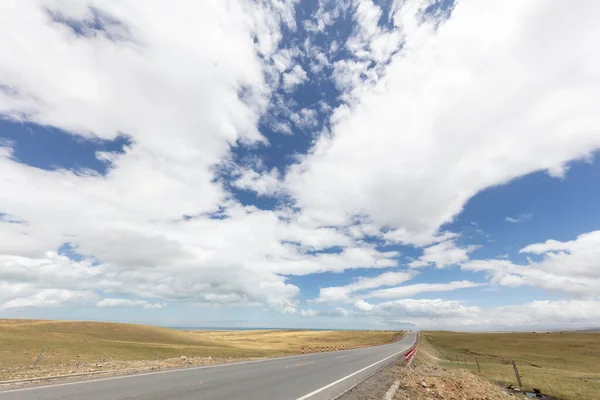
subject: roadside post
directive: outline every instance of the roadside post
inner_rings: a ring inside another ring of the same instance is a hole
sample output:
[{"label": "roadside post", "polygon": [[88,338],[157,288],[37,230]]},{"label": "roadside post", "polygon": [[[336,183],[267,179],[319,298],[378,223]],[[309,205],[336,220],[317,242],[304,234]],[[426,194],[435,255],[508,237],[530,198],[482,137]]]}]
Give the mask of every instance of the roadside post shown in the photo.
[{"label": "roadside post", "polygon": [[38,364],[41,360],[46,350],[46,348],[42,349],[42,350],[40,354],[37,358],[33,365],[34,367],[38,365]]},{"label": "roadside post", "polygon": [[515,361],[513,359],[512,363],[515,374],[519,387],[519,388],[523,388],[520,375]]}]

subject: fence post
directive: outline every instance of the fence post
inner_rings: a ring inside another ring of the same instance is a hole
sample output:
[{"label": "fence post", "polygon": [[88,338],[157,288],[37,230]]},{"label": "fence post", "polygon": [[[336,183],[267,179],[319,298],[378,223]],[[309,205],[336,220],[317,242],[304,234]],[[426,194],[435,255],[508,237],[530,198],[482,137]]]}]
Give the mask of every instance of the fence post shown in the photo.
[{"label": "fence post", "polygon": [[518,371],[517,366],[514,360],[513,359],[512,363],[515,374],[519,387],[519,388],[523,388],[520,375]]},{"label": "fence post", "polygon": [[476,362],[478,369],[479,373],[481,373],[481,370],[477,357],[475,357]]},{"label": "fence post", "polygon": [[37,358],[33,365],[34,367],[38,365],[38,364],[41,360],[46,350],[46,348],[42,349],[42,350],[40,354]]},{"label": "fence post", "polygon": [[458,355],[456,355],[456,360],[458,365],[460,366],[460,362],[459,361]]}]

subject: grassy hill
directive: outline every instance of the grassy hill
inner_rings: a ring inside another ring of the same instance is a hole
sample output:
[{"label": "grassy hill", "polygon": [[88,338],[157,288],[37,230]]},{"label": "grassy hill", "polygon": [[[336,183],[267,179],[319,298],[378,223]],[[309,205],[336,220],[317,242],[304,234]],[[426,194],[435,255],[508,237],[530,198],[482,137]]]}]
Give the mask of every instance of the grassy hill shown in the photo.
[{"label": "grassy hill", "polygon": [[62,321],[26,320],[0,320],[0,369],[32,365],[42,348],[47,348],[42,364],[65,364],[106,359],[121,360],[153,360],[157,357],[162,358],[178,357],[184,355],[188,357],[231,357],[240,358],[298,354],[301,347],[311,347],[327,345],[338,345],[379,344],[391,341],[401,333],[397,332],[367,331],[251,331],[220,332],[210,331],[182,331],[151,326],[115,323]]},{"label": "grassy hill", "polygon": [[[600,333],[565,332],[515,333],[465,333],[438,331],[423,332],[422,337],[438,351],[441,357],[446,360],[443,365],[455,368],[465,368],[463,360],[467,361],[468,368],[479,374],[475,359],[479,361],[482,376],[495,382],[517,385],[511,362],[515,360],[526,389],[539,388],[544,393],[563,399],[600,399]],[[457,356],[461,364],[456,361]]]}]

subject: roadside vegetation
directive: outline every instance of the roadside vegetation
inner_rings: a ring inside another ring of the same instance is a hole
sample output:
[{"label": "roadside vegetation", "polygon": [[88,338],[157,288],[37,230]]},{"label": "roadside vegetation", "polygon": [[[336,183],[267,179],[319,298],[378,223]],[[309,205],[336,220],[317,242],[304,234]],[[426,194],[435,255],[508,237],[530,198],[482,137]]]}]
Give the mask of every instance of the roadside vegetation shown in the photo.
[{"label": "roadside vegetation", "polygon": [[[309,346],[314,352],[316,346],[346,346],[383,344],[401,336],[402,332],[384,331],[209,331],[185,331],[142,325],[113,323],[33,320],[0,320],[0,380],[71,373],[88,372],[104,369],[124,369],[149,365],[159,368],[187,365],[203,365],[207,363],[224,362],[240,359],[299,354],[303,346],[308,353]],[[37,368],[31,368],[42,349],[46,350]]]},{"label": "roadside vegetation", "polygon": [[[600,333],[559,332],[499,333],[463,333],[439,331],[430,331],[421,333],[422,343],[430,348],[429,353],[441,367],[452,370],[467,370],[490,381],[506,386],[511,385],[518,386],[511,361],[516,361],[524,389],[531,392],[535,388],[540,389],[542,393],[560,399],[570,400],[579,399],[593,400],[600,399]],[[476,359],[482,371],[477,367]]]}]

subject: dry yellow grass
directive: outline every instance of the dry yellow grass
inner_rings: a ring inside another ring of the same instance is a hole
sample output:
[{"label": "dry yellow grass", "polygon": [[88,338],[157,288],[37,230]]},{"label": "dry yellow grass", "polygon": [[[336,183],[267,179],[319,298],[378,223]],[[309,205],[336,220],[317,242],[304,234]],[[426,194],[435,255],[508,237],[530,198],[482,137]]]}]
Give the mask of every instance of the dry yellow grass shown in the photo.
[{"label": "dry yellow grass", "polygon": [[47,348],[42,364],[69,364],[109,359],[116,360],[154,360],[157,356],[161,359],[181,356],[194,357],[243,358],[298,354],[301,347],[366,344],[370,345],[388,342],[399,336],[401,332],[365,331],[204,331],[182,331],[151,326],[113,323],[61,321],[24,320],[0,320],[0,379],[8,369],[30,365],[34,362],[42,348]]},{"label": "dry yellow grass", "polygon": [[[446,360],[442,365],[451,368],[465,368],[463,360],[467,361],[468,369],[479,374],[475,359],[479,361],[482,376],[492,381],[506,385],[510,384],[517,385],[511,362],[516,360],[525,389],[539,388],[544,393],[562,399],[580,399],[595,400],[600,399],[600,333],[575,333],[571,332],[535,333],[465,333],[433,331],[423,333],[422,338],[436,349],[440,357]],[[455,361],[458,355],[460,365]]]}]

